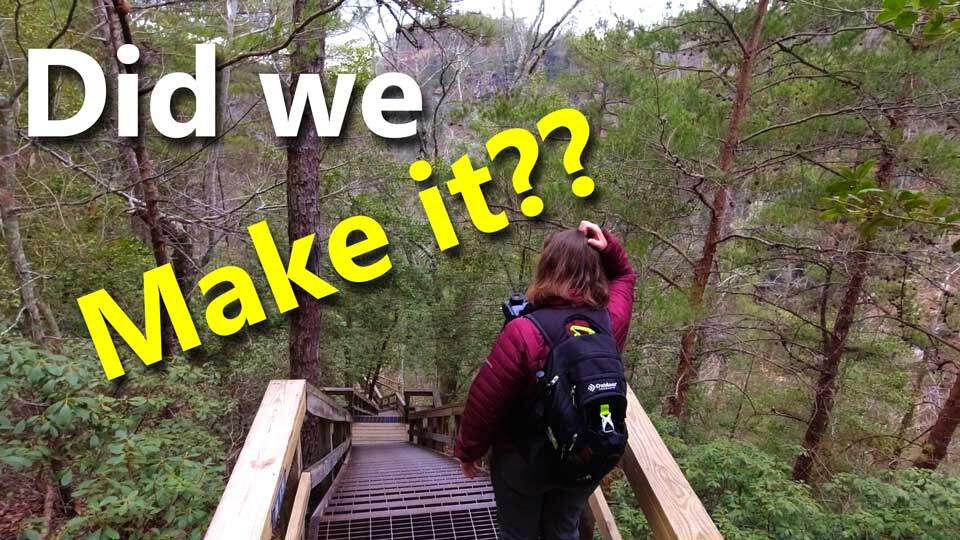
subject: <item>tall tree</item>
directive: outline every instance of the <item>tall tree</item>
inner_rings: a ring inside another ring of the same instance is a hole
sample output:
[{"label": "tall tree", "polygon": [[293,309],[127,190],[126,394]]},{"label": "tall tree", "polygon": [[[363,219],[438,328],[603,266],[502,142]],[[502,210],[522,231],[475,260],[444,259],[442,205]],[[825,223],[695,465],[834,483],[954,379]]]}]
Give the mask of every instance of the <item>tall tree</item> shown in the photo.
[{"label": "tall tree", "polygon": [[[223,211],[222,193],[223,189],[222,174],[224,163],[224,130],[227,120],[230,116],[230,85],[233,66],[227,65],[221,69],[217,87],[217,118],[217,136],[210,146],[207,164],[203,179],[203,200],[208,214],[216,214]],[[230,47],[234,39],[236,18],[238,9],[238,0],[225,0],[225,26],[224,47]],[[210,257],[217,241],[217,230],[213,227],[209,227],[205,241],[206,258]]]},{"label": "tall tree", "polygon": [[[693,312],[698,314],[704,307],[704,295],[714,266],[720,240],[728,223],[731,188],[729,176],[733,169],[739,145],[740,129],[745,118],[751,95],[751,85],[760,48],[763,25],[769,6],[769,0],[759,0],[755,8],[753,21],[746,40],[742,39],[733,25],[713,2],[706,2],[726,23],[739,47],[741,57],[738,65],[732,105],[725,134],[722,140],[716,168],[719,176],[714,181],[717,185],[711,202],[708,206],[709,215],[700,256],[694,265],[692,282],[687,292],[688,301]],[[698,338],[702,329],[698,318],[682,334],[673,394],[668,396],[664,404],[664,413],[673,416],[682,416],[688,388],[697,371],[696,351]]]},{"label": "tall tree", "polygon": [[[319,188],[322,145],[312,113],[308,108],[304,114],[299,134],[286,142],[287,163],[286,190],[289,240],[291,245],[296,239],[313,234],[319,235],[321,223],[319,204]],[[323,373],[320,351],[322,304],[308,292],[295,287],[295,294],[299,307],[289,314],[289,357],[291,377],[305,379],[314,384],[319,384]],[[312,74],[325,78],[326,44],[327,31],[322,21],[308,31],[297,34],[290,44],[290,95],[294,95],[301,76]],[[295,24],[300,24],[317,11],[333,11],[336,6],[328,6],[326,0],[294,0],[292,17]],[[311,251],[308,267],[315,272],[319,270],[318,248]]]},{"label": "tall tree", "polygon": [[42,343],[44,331],[39,298],[35,285],[39,275],[34,273],[27,258],[23,243],[18,215],[19,210],[16,198],[16,158],[12,108],[11,101],[0,96],[0,220],[3,226],[3,234],[9,260],[15,276],[21,302],[21,312],[25,314],[30,338],[37,343]]},{"label": "tall tree", "polygon": [[[145,127],[149,108],[141,95],[139,109],[139,135],[131,139],[118,139],[116,146],[133,194],[130,199],[135,215],[141,219],[146,226],[149,243],[157,267],[172,263],[169,251],[169,232],[175,229],[183,230],[163,217],[160,205],[160,192],[156,182],[159,178],[147,148]],[[115,75],[122,72],[138,74],[143,71],[144,63],[142,59],[131,65],[119,64],[115,53],[123,44],[134,44],[133,34],[128,18],[131,6],[121,0],[93,0],[94,13],[100,23],[101,41],[109,71]],[[177,339],[165,309],[162,315],[161,336],[165,357],[178,351]],[[174,257],[174,270],[182,287],[188,264],[182,255]],[[110,78],[113,86],[116,76]]]},{"label": "tall tree", "polygon": [[943,406],[939,412],[933,425],[930,429],[920,455],[914,462],[915,467],[930,469],[935,469],[947,455],[948,448],[960,422],[960,376],[955,376],[951,389]]},{"label": "tall tree", "polygon": [[[888,228],[896,236],[900,222],[889,219],[891,201],[906,201],[902,211],[907,214],[918,209],[936,208],[938,203],[926,203],[927,199],[897,185],[900,171],[913,172],[909,144],[917,132],[916,127],[922,119],[935,122],[940,115],[948,116],[956,107],[948,101],[927,102],[927,85],[936,84],[935,80],[923,80],[917,67],[928,60],[927,50],[931,44],[925,31],[913,32],[913,21],[898,20],[894,26],[885,28],[891,32],[889,43],[881,42],[881,46],[908,59],[898,79],[891,81],[887,90],[891,96],[889,103],[863,114],[873,116],[865,139],[876,146],[878,155],[875,178],[870,179],[866,173],[872,166],[872,161],[860,166],[855,179],[854,193],[845,193],[841,198],[857,201],[860,196],[870,201],[870,189],[888,196],[879,198],[873,211],[852,213],[844,217],[856,225],[855,246],[847,255],[845,265],[848,270],[848,279],[831,329],[823,328],[822,357],[817,369],[818,376],[813,387],[814,401],[802,442],[803,451],[796,458],[793,469],[793,479],[809,482],[815,465],[819,461],[822,444],[833,414],[841,361],[845,355],[850,331],[855,323],[859,304],[865,293],[867,281],[879,261],[872,253],[876,249],[878,232]],[[934,425],[923,454],[917,459],[918,466],[935,467],[938,455],[942,458],[956,425],[957,402],[948,399],[944,407],[945,418]],[[872,103],[882,99],[860,84],[854,84],[863,102]],[[936,335],[937,331],[925,328],[926,335]]]},{"label": "tall tree", "polygon": [[[15,123],[14,113],[18,100],[27,87],[26,79],[17,80],[12,62],[7,54],[7,68],[11,74],[12,89],[9,95],[0,95],[0,220],[9,260],[15,276],[21,302],[21,312],[25,314],[31,340],[40,344],[47,342],[48,338],[59,339],[59,329],[50,310],[44,308],[36,286],[39,275],[34,272],[27,257],[20,228],[19,208],[16,196],[17,174],[17,163]],[[78,0],[73,0],[62,24],[58,25],[58,30],[46,44],[46,48],[53,48],[70,29],[74,21]],[[14,19],[14,24],[19,25],[19,17]],[[0,59],[0,68],[5,61]],[[19,37],[19,26],[16,31]]]}]

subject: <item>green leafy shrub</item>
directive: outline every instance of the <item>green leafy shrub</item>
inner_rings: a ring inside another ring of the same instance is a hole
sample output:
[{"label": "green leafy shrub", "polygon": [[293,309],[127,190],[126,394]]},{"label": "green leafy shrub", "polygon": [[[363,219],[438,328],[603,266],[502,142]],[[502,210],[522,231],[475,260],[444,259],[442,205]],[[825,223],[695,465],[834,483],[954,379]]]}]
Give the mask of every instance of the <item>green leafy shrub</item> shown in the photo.
[{"label": "green leafy shrub", "polygon": [[839,474],[822,488],[824,504],[832,510],[831,538],[856,539],[882,538],[895,539],[955,539],[960,537],[960,479],[925,470],[909,468],[890,472],[880,477],[866,477],[849,474]]},{"label": "green leafy shrub", "polygon": [[764,538],[799,539],[820,537],[815,529],[821,511],[806,486],[791,480],[786,465],[749,445],[727,440],[718,440],[707,444],[691,448],[689,454],[681,458],[681,464],[689,481],[727,538]]},{"label": "green leafy shrub", "polygon": [[[685,474],[724,536],[730,540],[779,539],[915,539],[946,540],[960,537],[960,480],[925,470],[907,469],[893,471],[881,476],[839,474],[814,493],[804,484],[791,480],[788,466],[751,445],[729,440],[717,440],[698,446],[681,446],[678,459]],[[617,479],[609,488],[610,502],[619,527],[626,538],[649,538],[650,530],[626,479]]]},{"label": "green leafy shrub", "polygon": [[[121,386],[105,381],[96,358],[80,347],[63,354],[54,354],[19,341],[0,343],[0,468],[38,471],[45,481],[61,486],[68,499],[62,511],[68,516],[60,531],[60,538],[200,538],[223,487],[225,445],[218,435],[218,423],[230,404],[217,393],[217,376],[211,371],[193,367],[181,358],[160,369],[137,369]],[[38,537],[40,524],[34,519],[20,526],[24,538]]]}]

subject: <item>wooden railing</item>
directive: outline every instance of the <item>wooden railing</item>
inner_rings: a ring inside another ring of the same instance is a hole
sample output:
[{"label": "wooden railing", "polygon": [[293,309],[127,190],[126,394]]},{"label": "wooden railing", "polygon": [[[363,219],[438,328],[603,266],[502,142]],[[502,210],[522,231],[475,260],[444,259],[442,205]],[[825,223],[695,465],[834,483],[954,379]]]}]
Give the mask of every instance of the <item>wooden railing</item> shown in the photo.
[{"label": "wooden railing", "polygon": [[[723,539],[721,534],[686,479],[633,392],[629,389],[627,423],[629,434],[629,442],[627,450],[621,461],[621,467],[637,498],[656,539],[699,540]],[[410,442],[452,455],[463,410],[463,404],[408,412]],[[621,536],[601,490],[598,488],[591,496],[581,521],[581,538],[592,538],[594,526],[598,528],[603,540],[619,540]]]},{"label": "wooden railing", "polygon": [[[349,458],[352,414],[331,397],[300,380],[275,380],[269,384],[206,535],[208,540],[261,539],[283,536],[288,540],[315,538],[318,520],[341,477],[339,473]],[[630,438],[621,466],[657,539],[718,539],[722,537],[671,455],[634,394],[630,390],[627,422]],[[410,442],[452,455],[463,410],[463,405],[439,406],[439,396],[434,396],[434,408],[407,412]],[[602,539],[618,540],[620,536],[611,512],[599,487],[591,496],[581,522],[581,538],[592,538],[594,527],[598,528]],[[432,395],[430,391],[415,390],[403,397],[408,406],[410,397]],[[319,456],[311,466],[303,467],[304,455]],[[308,502],[318,498],[319,502],[308,519]]]},{"label": "wooden railing", "polygon": [[395,410],[402,414],[405,409],[406,405],[405,401],[399,393],[395,392],[378,397],[378,404],[381,410]]},{"label": "wooden railing", "polygon": [[338,396],[343,397],[346,401],[346,407],[352,412],[358,414],[377,415],[380,411],[380,407],[376,402],[368,398],[361,389],[354,387],[323,387],[322,392],[330,396]]},{"label": "wooden railing", "polygon": [[407,419],[409,430],[410,442],[453,456],[455,438],[458,431],[463,410],[463,403],[444,407],[439,407],[417,411],[408,412]]},{"label": "wooden railing", "polygon": [[[365,391],[358,385],[354,387],[324,387],[322,391],[331,396],[338,396],[344,398],[348,409],[355,414],[364,415],[376,415],[383,411],[394,410],[403,415],[407,405],[406,391],[402,394],[397,391],[388,390],[386,394],[377,386],[374,390],[373,398],[367,396]],[[423,392],[431,392],[433,391],[413,390],[412,395],[423,395]]]},{"label": "wooden railing", "polygon": [[371,380],[368,376],[364,376],[361,380],[362,384],[355,388],[355,391],[363,396],[368,402],[372,402],[376,407],[382,411],[389,410],[396,410],[402,414],[406,406],[406,401],[400,387],[399,383],[379,373],[373,380],[372,391],[370,389]]},{"label": "wooden railing", "polygon": [[[328,495],[332,492],[349,451],[351,443],[351,414],[330,397],[301,380],[273,380],[268,386],[205,537],[209,540],[267,539],[276,536],[284,536],[286,540],[299,540],[305,537],[308,503],[314,492],[322,498],[312,516],[318,516],[326,504]],[[303,467],[303,455],[321,456],[314,464]],[[306,415],[311,419],[306,422],[310,430],[304,429]]]}]

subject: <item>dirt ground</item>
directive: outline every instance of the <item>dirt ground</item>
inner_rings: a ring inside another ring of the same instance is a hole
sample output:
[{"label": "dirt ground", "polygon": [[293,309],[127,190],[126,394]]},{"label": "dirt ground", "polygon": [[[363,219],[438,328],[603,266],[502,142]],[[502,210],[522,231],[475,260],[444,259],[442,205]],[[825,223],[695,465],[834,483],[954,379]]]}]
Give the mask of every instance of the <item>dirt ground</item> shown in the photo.
[{"label": "dirt ground", "polygon": [[30,516],[42,516],[44,505],[44,492],[36,478],[27,474],[0,474],[0,484],[3,488],[0,497],[0,538],[7,539],[17,538],[21,521]]}]

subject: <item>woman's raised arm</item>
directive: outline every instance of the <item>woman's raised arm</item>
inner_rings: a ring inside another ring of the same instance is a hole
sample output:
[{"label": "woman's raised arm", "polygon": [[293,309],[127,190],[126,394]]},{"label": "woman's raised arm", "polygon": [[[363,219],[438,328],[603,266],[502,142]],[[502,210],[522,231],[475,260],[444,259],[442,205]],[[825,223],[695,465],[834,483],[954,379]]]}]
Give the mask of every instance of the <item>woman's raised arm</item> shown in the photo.
[{"label": "woman's raised arm", "polygon": [[608,231],[602,230],[607,245],[600,253],[608,281],[609,297],[608,310],[610,314],[612,326],[619,348],[623,350],[628,332],[633,309],[635,284],[637,277],[628,259],[626,252],[618,238]]}]

